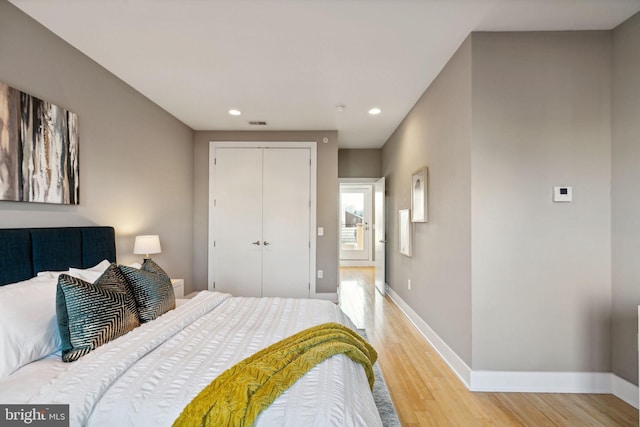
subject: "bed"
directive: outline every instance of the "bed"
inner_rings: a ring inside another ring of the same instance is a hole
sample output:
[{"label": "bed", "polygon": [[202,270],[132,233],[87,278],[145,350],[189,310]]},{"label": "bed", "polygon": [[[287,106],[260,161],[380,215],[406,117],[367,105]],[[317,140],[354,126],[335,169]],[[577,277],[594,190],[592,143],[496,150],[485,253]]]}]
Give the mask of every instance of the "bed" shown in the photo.
[{"label": "bed", "polygon": [[[242,298],[204,290],[191,299],[179,301],[176,308],[95,349],[72,363],[62,363],[58,341],[54,351],[20,366],[0,379],[0,404],[70,404],[70,425],[107,426],[169,426],[196,395],[220,374],[241,360],[274,343],[312,326],[328,322],[335,322],[354,328],[351,322],[335,304],[327,301],[274,298]],[[0,308],[9,289],[15,292],[34,285],[41,304],[55,304],[55,290],[59,272],[76,270],[89,272],[104,260],[115,262],[114,230],[110,227],[70,227],[66,228],[0,230],[0,298]],[[277,398],[256,420],[256,426],[382,426],[363,367],[344,355],[338,354],[317,365]],[[24,340],[52,339],[56,315],[45,328],[23,334]],[[0,341],[6,341],[1,334],[12,334],[12,325],[0,325]],[[6,354],[10,353],[6,343],[0,342]]]}]

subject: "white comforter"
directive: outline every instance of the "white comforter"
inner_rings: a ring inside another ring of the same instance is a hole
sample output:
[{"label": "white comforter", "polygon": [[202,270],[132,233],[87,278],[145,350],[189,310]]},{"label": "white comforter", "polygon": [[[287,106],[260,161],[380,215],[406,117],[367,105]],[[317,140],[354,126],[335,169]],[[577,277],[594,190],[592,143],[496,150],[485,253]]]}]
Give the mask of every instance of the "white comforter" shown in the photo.
[{"label": "white comforter", "polygon": [[[170,426],[184,408],[202,389],[227,368],[265,347],[310,326],[331,321],[353,326],[349,320],[334,304],[325,301],[272,298],[232,298],[226,294],[202,292],[187,303],[70,364],[51,358],[28,365],[0,383],[0,402],[61,403],[70,403],[71,426]],[[256,426],[380,426],[381,422],[371,394],[363,368],[343,355],[337,355],[318,365],[277,399],[257,420]]]}]

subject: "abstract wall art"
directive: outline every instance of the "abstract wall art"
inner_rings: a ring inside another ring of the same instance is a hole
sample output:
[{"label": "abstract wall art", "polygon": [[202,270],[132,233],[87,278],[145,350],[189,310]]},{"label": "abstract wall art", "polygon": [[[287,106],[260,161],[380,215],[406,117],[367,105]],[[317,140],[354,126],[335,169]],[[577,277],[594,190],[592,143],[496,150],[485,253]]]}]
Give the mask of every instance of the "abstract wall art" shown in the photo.
[{"label": "abstract wall art", "polygon": [[30,95],[0,82],[0,200],[63,204],[79,204],[79,154],[78,119],[76,114],[58,106]]}]

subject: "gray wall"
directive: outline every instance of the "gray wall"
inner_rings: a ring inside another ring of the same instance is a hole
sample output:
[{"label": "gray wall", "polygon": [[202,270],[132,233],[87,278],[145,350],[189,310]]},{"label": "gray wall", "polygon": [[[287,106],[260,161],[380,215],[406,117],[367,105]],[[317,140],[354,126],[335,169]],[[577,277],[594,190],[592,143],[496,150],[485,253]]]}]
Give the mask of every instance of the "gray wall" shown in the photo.
[{"label": "gray wall", "polygon": [[[468,38],[383,147],[382,167],[387,187],[386,211],[387,215],[387,282],[467,364],[471,365],[471,185],[470,177],[471,109],[471,44]],[[413,224],[413,256],[409,258],[399,254],[398,241],[398,210],[411,207],[411,173],[424,165],[428,166],[428,223]],[[412,290],[408,290],[407,282],[412,279]]]},{"label": "gray wall", "polygon": [[382,171],[382,149],[340,149],[338,152],[338,178],[380,178]]},{"label": "gray wall", "polygon": [[9,202],[0,202],[0,227],[7,228],[37,226],[111,225],[115,227],[118,262],[129,263],[142,258],[132,254],[134,235],[149,233],[160,234],[163,253],[153,256],[172,277],[185,279],[186,292],[190,290],[192,271],[193,198],[192,193],[192,151],[193,131],[104,69],[37,23],[6,1],[0,1],[0,81],[21,90],[64,107],[78,114],[80,139],[80,205],[70,206]]},{"label": "gray wall", "polygon": [[[317,279],[316,290],[322,293],[333,293],[337,292],[338,274],[338,224],[338,189],[337,170],[338,160],[337,131],[195,131],[193,160],[194,165],[194,278],[197,289],[207,289],[208,249],[207,245],[208,227],[208,157],[210,141],[317,141],[317,227],[324,227],[324,236],[316,237],[316,268],[324,271],[323,279]],[[329,139],[328,143],[321,142],[325,136]]]},{"label": "gray wall", "polygon": [[[473,369],[519,371],[609,371],[609,336],[610,290],[610,207],[609,196],[611,169],[611,32],[546,32],[542,33],[474,33],[472,47],[472,112],[473,116],[471,168],[472,196]],[[552,188],[555,184],[573,186],[573,203],[552,203]]]},{"label": "gray wall", "polygon": [[640,13],[636,15],[613,31],[613,125],[612,130],[613,142],[612,155],[613,159],[612,194],[612,325],[611,331],[612,349],[612,371],[617,375],[636,384],[638,380],[638,349],[637,344],[638,322],[638,306],[640,302],[640,196],[639,188],[640,174]]},{"label": "gray wall", "polygon": [[[475,33],[468,38],[383,147],[383,174],[388,178],[388,283],[473,370],[526,371],[610,371],[611,239],[609,190],[611,181],[611,32],[568,32],[564,33]],[[410,174],[423,164],[429,167],[428,197],[429,223],[413,225],[413,258],[399,256],[397,245],[397,210],[410,206]],[[553,185],[572,185],[575,201],[567,204],[551,203]],[[413,290],[407,290],[407,280],[411,278]]]}]

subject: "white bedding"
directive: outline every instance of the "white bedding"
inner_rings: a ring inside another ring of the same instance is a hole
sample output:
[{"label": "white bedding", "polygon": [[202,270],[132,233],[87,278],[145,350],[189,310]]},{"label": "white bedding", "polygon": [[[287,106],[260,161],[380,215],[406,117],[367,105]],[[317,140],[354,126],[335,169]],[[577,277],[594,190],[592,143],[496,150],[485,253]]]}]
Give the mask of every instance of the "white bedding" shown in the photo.
[{"label": "white bedding", "polygon": [[[61,362],[58,355],[27,365],[9,377],[0,381],[0,402],[70,403],[71,425],[106,426],[170,426],[185,406],[213,379],[232,365],[271,344],[313,325],[331,321],[353,326],[349,319],[333,304],[325,301],[272,298],[231,298],[226,294],[203,292],[172,311],[99,348],[75,362],[67,364]],[[257,420],[256,426],[381,426],[381,421],[371,394],[363,368],[343,355],[337,355],[318,365],[277,399]]]}]

